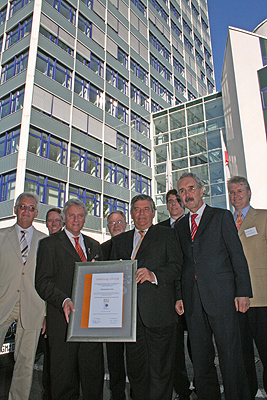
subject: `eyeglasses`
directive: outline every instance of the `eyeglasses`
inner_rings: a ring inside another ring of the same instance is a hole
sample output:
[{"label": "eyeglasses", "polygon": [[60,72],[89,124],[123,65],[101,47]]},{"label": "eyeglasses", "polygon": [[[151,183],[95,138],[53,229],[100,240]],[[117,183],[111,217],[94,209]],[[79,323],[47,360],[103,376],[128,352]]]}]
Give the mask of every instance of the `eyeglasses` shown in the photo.
[{"label": "eyeglasses", "polygon": [[182,195],[186,193],[192,194],[197,188],[193,186],[191,186],[187,189],[185,189],[183,188],[178,190],[179,194]]},{"label": "eyeglasses", "polygon": [[237,195],[241,195],[245,192],[247,191],[243,189],[239,189],[235,191],[232,191],[234,190],[229,191],[229,195],[231,196],[235,195],[239,194]]},{"label": "eyeglasses", "polygon": [[19,204],[18,206],[19,210],[24,211],[28,210],[30,212],[34,212],[36,209],[36,207],[32,206],[27,206],[24,204]]},{"label": "eyeglasses", "polygon": [[115,226],[116,224],[121,225],[125,224],[124,223],[124,221],[120,220],[118,221],[110,222],[109,221],[107,225],[110,226]]}]

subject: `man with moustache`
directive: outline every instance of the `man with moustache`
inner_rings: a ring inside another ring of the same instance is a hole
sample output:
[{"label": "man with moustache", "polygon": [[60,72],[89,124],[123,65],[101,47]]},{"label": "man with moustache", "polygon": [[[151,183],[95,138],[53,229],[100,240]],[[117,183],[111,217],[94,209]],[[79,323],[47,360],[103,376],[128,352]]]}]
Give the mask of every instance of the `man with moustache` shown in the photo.
[{"label": "man with moustache", "polygon": [[199,400],[217,400],[221,398],[217,374],[214,362],[215,352],[212,338],[214,337],[217,347],[224,388],[225,400],[251,400],[250,392],[243,359],[238,317],[238,312],[245,313],[249,308],[252,291],[248,267],[231,213],[227,210],[210,207],[203,202],[203,185],[201,181],[195,174],[188,172],[182,175],[178,182],[178,190],[182,200],[190,212],[175,227],[182,249],[184,261],[182,271],[181,286],[178,290],[176,308],[179,315],[185,313],[191,347],[196,391]]},{"label": "man with moustache", "polygon": [[[124,343],[120,342],[106,342],[108,366],[110,377],[110,388],[113,400],[126,400],[125,393],[126,379],[126,375],[124,361]],[[117,210],[110,213],[107,218],[107,225],[112,238],[126,231],[127,224],[125,215],[121,210]],[[102,244],[101,248],[103,255],[103,260],[109,260],[112,244],[112,240],[110,239]]]},{"label": "man with moustache", "polygon": [[131,202],[131,215],[135,226],[133,230],[123,233],[112,238],[111,260],[124,260],[135,259],[139,262],[136,274],[137,292],[137,338],[135,343],[131,342],[126,344],[127,373],[129,378],[133,400],[171,400],[173,387],[173,371],[175,348],[175,280],[180,277],[181,254],[172,229],[152,224],[155,213],[155,204],[151,197],[147,195],[141,194],[134,197]]}]

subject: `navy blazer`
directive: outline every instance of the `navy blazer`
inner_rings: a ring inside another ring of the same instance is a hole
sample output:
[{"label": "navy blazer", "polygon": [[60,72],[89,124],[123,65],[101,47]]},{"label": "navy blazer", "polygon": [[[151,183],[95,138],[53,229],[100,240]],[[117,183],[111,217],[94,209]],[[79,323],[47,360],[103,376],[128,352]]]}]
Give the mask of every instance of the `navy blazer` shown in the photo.
[{"label": "navy blazer", "polygon": [[175,228],[183,253],[183,263],[181,287],[178,287],[177,295],[177,299],[183,299],[185,310],[187,313],[191,313],[191,308],[193,293],[193,287],[196,279],[201,300],[206,313],[213,316],[221,312],[228,307],[233,307],[234,297],[252,297],[252,291],[250,277],[247,263],[234,221],[232,214],[228,210],[217,208],[213,208],[206,205],[197,231],[193,243],[191,238],[191,234],[189,226],[189,214],[177,223]]}]

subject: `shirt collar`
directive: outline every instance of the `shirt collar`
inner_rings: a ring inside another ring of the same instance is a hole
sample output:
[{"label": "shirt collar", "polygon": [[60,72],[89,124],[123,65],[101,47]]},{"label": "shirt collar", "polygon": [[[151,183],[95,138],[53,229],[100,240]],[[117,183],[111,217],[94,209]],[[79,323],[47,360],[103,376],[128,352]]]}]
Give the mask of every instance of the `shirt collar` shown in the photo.
[{"label": "shirt collar", "polygon": [[[242,210],[241,209],[242,216],[242,220],[244,219],[248,212],[250,207],[250,204],[247,206]],[[235,220],[237,219],[237,215],[239,211],[235,210],[235,214],[234,218]]]}]

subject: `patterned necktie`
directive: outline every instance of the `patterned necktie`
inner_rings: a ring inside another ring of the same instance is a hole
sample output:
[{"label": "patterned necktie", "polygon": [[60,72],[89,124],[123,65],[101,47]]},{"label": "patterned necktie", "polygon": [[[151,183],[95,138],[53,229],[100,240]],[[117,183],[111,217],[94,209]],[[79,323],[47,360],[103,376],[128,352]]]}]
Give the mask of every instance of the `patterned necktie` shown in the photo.
[{"label": "patterned necktie", "polygon": [[26,238],[26,232],[25,230],[21,230],[20,246],[22,258],[25,266],[25,263],[26,265],[28,254],[28,244]]},{"label": "patterned necktie", "polygon": [[194,238],[196,234],[198,227],[195,220],[197,218],[198,214],[196,213],[191,215],[191,237],[193,242],[194,240]]},{"label": "patterned necktie", "polygon": [[79,243],[79,237],[73,237],[73,238],[75,241],[75,249],[79,256],[82,262],[86,262],[87,260],[83,251]]},{"label": "patterned necktie", "polygon": [[141,236],[137,244],[131,257],[132,260],[135,259],[137,253],[141,245],[141,243],[145,235],[143,231],[138,231],[138,232]]},{"label": "patterned necktie", "polygon": [[239,230],[242,223],[242,218],[243,214],[240,212],[238,212],[236,221],[235,222],[237,229],[238,230]]}]

